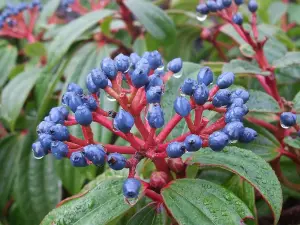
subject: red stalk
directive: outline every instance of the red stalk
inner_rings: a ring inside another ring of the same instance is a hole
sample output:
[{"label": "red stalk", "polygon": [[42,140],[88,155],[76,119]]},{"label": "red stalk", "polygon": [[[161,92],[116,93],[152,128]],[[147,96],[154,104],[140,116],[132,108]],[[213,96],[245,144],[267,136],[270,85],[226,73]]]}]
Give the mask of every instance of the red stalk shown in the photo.
[{"label": "red stalk", "polygon": [[67,120],[64,122],[64,126],[70,126],[77,125],[78,124],[76,120]]},{"label": "red stalk", "polygon": [[145,195],[151,199],[156,202],[160,202],[159,203],[163,202],[163,199],[161,195],[157,193],[152,190],[148,189],[145,190]]},{"label": "red stalk", "polygon": [[118,101],[119,101],[119,97],[117,93],[117,92],[114,91],[111,87],[107,86],[104,90],[105,90],[107,94],[108,94],[114,98]]},{"label": "red stalk", "polygon": [[93,136],[93,132],[90,126],[81,126],[81,127],[83,134],[84,138],[88,143],[89,144],[94,144]]},{"label": "red stalk", "polygon": [[116,152],[122,154],[135,154],[136,150],[134,148],[126,146],[120,146],[108,144],[105,144],[104,147],[108,153],[114,153]]},{"label": "red stalk", "polygon": [[[137,150],[138,151],[139,151],[141,150],[141,146],[139,142],[137,141],[135,136],[131,133],[127,133],[125,134],[127,139],[127,140],[131,145],[131,146]],[[143,143],[144,145],[144,142]]]},{"label": "red stalk", "polygon": [[147,139],[148,135],[149,132],[147,130],[142,120],[139,115],[135,117],[134,116],[135,124],[136,126],[143,138],[145,140]]},{"label": "red stalk", "polygon": [[78,138],[72,135],[69,135],[69,141],[81,146],[83,146],[87,145],[87,142],[84,140]]},{"label": "red stalk", "polygon": [[204,134],[210,134],[216,131],[221,129],[226,125],[224,116],[223,116],[214,123],[212,124],[208,127],[204,129],[201,133]]},{"label": "red stalk", "polygon": [[164,142],[167,137],[179,122],[181,121],[182,117],[177,114],[175,114],[165,127],[163,129],[157,137],[156,140],[157,143],[161,143]]},{"label": "red stalk", "polygon": [[269,123],[268,123],[265,121],[251,117],[246,117],[246,119],[250,122],[263,127],[267,129],[273,133],[276,133],[278,130],[279,129],[275,126]]},{"label": "red stalk", "polygon": [[210,90],[209,97],[209,98],[207,99],[212,100],[213,96],[216,94],[219,89],[220,88],[216,85]]},{"label": "red stalk", "polygon": [[189,129],[191,133],[195,133],[196,128],[193,123],[191,118],[190,113],[189,115],[185,117],[185,120]]}]

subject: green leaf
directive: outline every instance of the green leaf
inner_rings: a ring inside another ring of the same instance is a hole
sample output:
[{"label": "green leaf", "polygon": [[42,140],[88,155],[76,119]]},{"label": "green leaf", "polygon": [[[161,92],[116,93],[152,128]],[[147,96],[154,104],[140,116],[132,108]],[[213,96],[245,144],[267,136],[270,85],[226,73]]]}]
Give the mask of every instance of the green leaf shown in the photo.
[{"label": "green leaf", "polygon": [[290,146],[297,149],[300,149],[300,139],[299,137],[293,138],[289,136],[284,138],[284,143],[285,143]]},{"label": "green leaf", "polygon": [[300,16],[299,18],[300,5],[295,3],[290,3],[288,4],[289,8],[288,6],[288,11],[289,21],[292,22],[297,22],[295,23],[300,24]]},{"label": "green leaf", "polygon": [[255,90],[249,90],[250,96],[250,98],[246,105],[248,106],[250,112],[272,113],[275,113],[280,112],[280,108],[276,100],[269,95],[264,92]]},{"label": "green leaf", "polygon": [[276,39],[273,37],[271,37],[266,43],[264,47],[264,52],[266,56],[267,60],[268,58],[269,63],[273,64],[273,61],[282,58],[287,53],[287,49],[285,45],[284,45]]},{"label": "green leaf", "polygon": [[232,60],[228,63],[224,64],[223,68],[223,72],[231,72],[239,74],[255,74],[266,75],[264,76],[270,75],[270,72],[266,71],[263,71],[255,64],[247,61],[235,59],[233,60]]},{"label": "green leaf", "polygon": [[282,2],[274,2],[269,6],[268,11],[269,19],[270,23],[275,24],[280,20],[283,15],[287,12],[288,4],[286,4]]},{"label": "green leaf", "polygon": [[45,55],[46,54],[46,50],[44,46],[41,42],[34,42],[36,43],[31,43],[27,44],[24,48],[25,53],[29,56],[32,57],[40,57]]},{"label": "green leaf", "polygon": [[[229,190],[231,191],[245,203],[250,210],[252,214],[255,218],[256,221],[257,219],[255,202],[255,191],[253,187],[247,182],[245,181],[240,177],[236,175],[235,175],[223,186]],[[252,220],[250,221],[246,221],[246,224],[249,225],[253,225],[258,224],[254,221]]]},{"label": "green leaf", "polygon": [[38,224],[42,219],[59,201],[61,197],[61,186],[59,180],[55,174],[52,156],[45,156],[45,158],[39,160],[34,158],[31,151],[31,145],[34,139],[31,132],[28,135],[24,137],[24,142],[22,142],[22,147],[20,156],[18,159],[18,164],[16,172],[16,177],[14,185],[14,198],[17,204],[22,210],[23,218],[29,223],[34,224]]},{"label": "green leaf", "polygon": [[10,129],[14,131],[15,123],[27,98],[29,94],[36,82],[39,75],[40,70],[36,69],[31,69],[33,70],[28,70],[20,74],[8,83],[3,90],[1,98],[1,117],[5,119],[10,125]]},{"label": "green leaf", "polygon": [[154,202],[152,202],[140,210],[128,221],[127,225],[166,225],[167,219],[167,217],[163,209],[163,206]]},{"label": "green leaf", "polygon": [[94,224],[106,224],[110,222],[130,209],[129,205],[125,203],[124,198],[122,191],[122,184],[125,178],[111,178],[102,181],[94,188],[89,191],[81,197],[70,201],[51,211],[44,219],[41,223],[41,225],[64,224],[75,224],[79,225]]},{"label": "green leaf", "polygon": [[50,1],[49,1],[45,4],[43,4],[43,8],[39,16],[37,23],[39,27],[44,27],[48,25],[48,19],[54,14],[58,7],[60,3],[60,0],[52,0]]},{"label": "green leaf", "polygon": [[255,52],[250,44],[246,43],[241,45],[240,46],[239,48],[242,54],[247,57],[253,57],[255,54]]},{"label": "green leaf", "polygon": [[50,69],[59,61],[68,50],[69,48],[76,40],[78,38],[86,31],[91,28],[95,25],[101,20],[113,14],[114,11],[106,9],[102,9],[88,13],[71,22],[64,26],[64,29],[61,29],[59,33],[55,37],[53,41],[50,45],[48,51],[48,64],[47,68]]},{"label": "green leaf", "polygon": [[7,80],[8,77],[11,71],[14,67],[16,63],[17,55],[17,49],[14,47],[10,45],[8,45],[0,48],[1,53],[0,56],[0,69],[1,67],[0,74],[0,88],[2,87]]},{"label": "green leaf", "polygon": [[274,224],[278,224],[277,223],[279,219],[282,207],[282,194],[280,184],[274,172],[267,162],[266,162],[260,157],[250,151],[235,147],[227,147],[221,152],[215,152],[208,148],[202,150],[192,155],[191,160],[187,163],[192,164],[197,164],[201,167],[219,167],[230,171],[240,176],[251,184],[255,188],[259,191],[271,209],[275,220]]},{"label": "green leaf", "polygon": [[257,132],[258,136],[255,140],[249,143],[237,143],[236,146],[241,148],[250,150],[264,159],[269,162],[270,161],[278,157],[279,155],[278,149],[280,149],[280,144],[274,135],[264,128],[262,127],[249,122],[244,122],[244,125],[253,129]]},{"label": "green leaf", "polygon": [[273,66],[276,68],[283,68],[292,66],[300,64],[300,52],[287,52],[286,55],[281,58],[277,60],[273,61]]},{"label": "green leaf", "polygon": [[295,110],[298,111],[300,111],[300,90],[294,98],[293,101]]},{"label": "green leaf", "polygon": [[147,51],[147,47],[146,44],[145,39],[144,37],[141,37],[137,38],[133,44],[133,48],[134,52],[135,52],[140,55],[144,55],[142,54]]},{"label": "green leaf", "polygon": [[152,36],[160,40],[165,42],[163,43],[171,42],[174,40],[176,33],[175,27],[172,21],[164,11],[158,7],[151,3],[143,0],[135,1],[137,0],[125,0],[124,3],[132,13],[136,16],[139,21]]},{"label": "green leaf", "polygon": [[221,186],[205,180],[187,179],[181,179],[172,182],[162,190],[162,194],[165,204],[173,216],[179,224],[200,225],[211,225],[215,224],[230,225],[240,225],[240,223],[243,219],[252,217],[251,212],[243,202],[231,192]]},{"label": "green leaf", "polygon": [[1,148],[0,153],[0,163],[2,168],[3,168],[0,172],[0,209],[4,209],[3,208],[8,200],[9,196],[10,195],[15,175],[15,171],[17,166],[15,162],[16,162],[16,156],[18,153],[18,143],[20,142],[20,138],[16,135],[10,135],[1,139],[0,144]]},{"label": "green leaf", "polygon": [[239,44],[242,45],[242,44],[246,44],[246,43],[243,38],[239,35],[231,24],[228,23],[224,25],[220,28],[220,31],[229,36],[235,41]]}]

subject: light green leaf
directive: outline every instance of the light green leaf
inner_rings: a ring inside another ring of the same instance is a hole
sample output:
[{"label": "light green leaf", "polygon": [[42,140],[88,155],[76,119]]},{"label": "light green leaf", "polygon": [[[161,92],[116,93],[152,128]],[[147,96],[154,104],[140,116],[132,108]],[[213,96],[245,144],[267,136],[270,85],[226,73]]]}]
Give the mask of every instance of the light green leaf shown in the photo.
[{"label": "light green leaf", "polygon": [[252,217],[251,212],[243,202],[231,192],[221,186],[205,180],[187,179],[181,179],[172,182],[162,190],[162,194],[165,204],[173,216],[179,224],[200,225],[212,225],[216,224],[229,225],[240,225],[240,223],[243,219]]},{"label": "light green leaf", "polygon": [[173,22],[164,11],[152,3],[142,0],[137,1],[135,0],[125,0],[124,3],[132,13],[136,16],[139,21],[152,36],[162,41],[167,42],[171,42],[174,40],[176,32]]},{"label": "light green leaf", "polygon": [[44,43],[38,42],[34,42],[36,43],[31,43],[27,44],[24,48],[24,50],[26,54],[27,55],[31,57],[40,57],[45,55],[46,54],[46,50],[43,44]]},{"label": "light green leaf", "polygon": [[274,224],[278,224],[277,223],[279,219],[282,207],[282,193],[281,189],[280,184],[274,172],[267,162],[266,162],[260,157],[250,151],[235,147],[227,147],[221,152],[215,152],[208,148],[202,150],[192,155],[191,160],[187,163],[192,164],[197,164],[201,167],[219,167],[230,171],[240,176],[251,184],[255,188],[259,191],[272,210],[274,218],[275,219]]},{"label": "light green leaf", "polygon": [[269,6],[268,11],[269,19],[270,23],[275,24],[280,20],[283,15],[287,12],[288,4],[286,4],[282,2],[274,2]]},{"label": "light green leaf", "polygon": [[295,110],[298,111],[300,111],[300,90],[294,98],[293,101]]},{"label": "light green leaf", "polygon": [[6,46],[2,46],[0,49],[1,52],[0,57],[0,69],[1,67],[0,74],[0,88],[2,87],[7,80],[8,77],[11,71],[14,67],[16,63],[17,55],[17,50],[14,46],[8,45]]},{"label": "light green leaf", "polygon": [[266,75],[264,76],[270,75],[270,72],[266,71],[262,71],[259,67],[259,66],[253,63],[247,61],[235,59],[233,60],[232,60],[228,63],[224,64],[223,68],[223,72],[232,72],[238,74],[255,74]]},{"label": "light green leaf", "polygon": [[1,97],[1,117],[5,119],[10,125],[11,130],[14,130],[15,124],[16,121],[27,98],[29,94],[36,82],[40,72],[41,71],[37,69],[33,69],[21,73],[7,84],[3,90]]},{"label": "light green leaf", "polygon": [[231,24],[228,23],[224,25],[220,28],[220,31],[224,33],[232,38],[239,44],[242,45],[242,44],[246,44],[246,43],[243,38],[239,35]]},{"label": "light green leaf", "polygon": [[50,0],[52,1],[48,1],[45,5],[44,3],[43,8],[39,16],[39,18],[37,22],[38,26],[43,27],[47,26],[48,22],[48,19],[54,14],[58,7],[60,3],[60,0]]},{"label": "light green leaf", "polygon": [[300,52],[287,52],[286,55],[281,58],[274,61],[273,62],[273,66],[276,68],[283,68],[292,66],[296,65],[300,65]]},{"label": "light green leaf", "polygon": [[95,25],[101,20],[113,14],[114,11],[106,9],[101,10],[93,11],[84,15],[64,26],[64,29],[61,29],[59,33],[55,37],[55,38],[49,47],[48,52],[48,64],[47,68],[50,69],[59,61],[68,50],[69,48],[76,40],[78,38],[86,31],[91,28]]},{"label": "light green leaf", "polygon": [[98,185],[79,198],[69,201],[57,208],[51,211],[44,219],[41,223],[41,225],[64,224],[72,224],[81,225],[92,224],[99,225],[106,224],[110,222],[130,209],[129,205],[125,203],[124,198],[122,191],[122,184],[125,178],[112,178],[101,181]]},{"label": "light green leaf", "polygon": [[250,99],[249,100],[246,104],[248,107],[250,112],[254,112],[269,113],[273,113],[280,112],[280,108],[278,104],[275,100],[274,98],[264,92],[255,90],[249,90],[250,95]]},{"label": "light green leaf", "polygon": [[297,22],[295,23],[300,24],[300,16],[299,18],[300,5],[295,3],[289,3],[288,11],[289,21],[292,22]]},{"label": "light green leaf", "polygon": [[255,52],[250,44],[246,43],[241,45],[240,46],[239,48],[242,54],[247,57],[253,57],[255,54]]},{"label": "light green leaf", "polygon": [[300,139],[299,137],[293,138],[289,136],[284,138],[284,143],[285,143],[290,146],[297,149],[300,149]]}]

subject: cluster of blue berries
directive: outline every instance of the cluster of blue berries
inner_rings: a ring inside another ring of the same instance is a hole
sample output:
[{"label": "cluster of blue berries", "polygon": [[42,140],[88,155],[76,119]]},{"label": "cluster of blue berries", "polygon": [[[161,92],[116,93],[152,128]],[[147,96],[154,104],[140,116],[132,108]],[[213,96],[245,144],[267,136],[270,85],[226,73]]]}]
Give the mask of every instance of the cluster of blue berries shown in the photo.
[{"label": "cluster of blue berries", "polygon": [[282,127],[287,129],[288,128],[293,126],[296,125],[297,121],[297,117],[296,114],[295,114],[291,112],[285,112],[280,115],[280,122]]},{"label": "cluster of blue berries", "polygon": [[7,26],[13,27],[17,25],[17,20],[18,19],[14,18],[24,11],[28,9],[38,8],[40,11],[42,8],[42,6],[40,0],[33,0],[32,2],[28,3],[23,2],[16,5],[14,5],[8,4],[5,9],[4,8],[2,12],[0,15],[0,29],[3,28],[4,24],[6,23],[9,25]]},{"label": "cluster of blue berries", "polygon": [[[221,10],[231,7],[233,1],[231,0],[209,0],[205,3],[202,3],[197,6],[196,9],[197,12],[203,15],[207,15],[211,12],[223,11]],[[243,21],[243,17],[241,13],[237,12],[239,13],[234,14],[232,18],[232,20],[235,24],[240,25],[242,25]],[[250,12],[254,13],[257,11],[258,7],[256,0],[249,0],[248,3],[248,8]],[[239,6],[244,3],[244,0],[234,0],[234,3],[238,6]]]},{"label": "cluster of blue berries", "polygon": [[68,9],[70,6],[70,5],[74,4],[75,0],[62,0],[61,3],[61,4],[64,9]]},{"label": "cluster of blue berries", "polygon": [[[211,134],[208,139],[208,144],[211,149],[215,151],[220,151],[231,142],[238,141],[246,143],[253,141],[256,138],[257,134],[253,129],[244,127],[242,122],[244,116],[248,113],[248,109],[245,104],[249,99],[249,93],[243,89],[238,89],[231,91],[227,88],[233,84],[235,76],[232,72],[225,72],[219,76],[216,83],[218,90],[211,100],[212,105],[217,108],[226,107],[226,112],[224,116],[226,124],[224,128]],[[197,81],[189,78],[185,80],[181,88],[181,92],[185,95],[192,97],[197,105],[203,106],[209,99],[209,91],[208,87],[213,81],[213,73],[209,67],[203,67],[198,74]],[[186,151],[191,152],[198,151],[202,146],[203,140],[197,135],[189,135],[184,142],[174,142],[169,144],[167,151],[168,156],[172,158],[177,158],[182,156]],[[192,109],[192,104],[183,96],[179,96],[174,102],[174,109],[176,113],[183,117],[185,117],[189,115]]]}]

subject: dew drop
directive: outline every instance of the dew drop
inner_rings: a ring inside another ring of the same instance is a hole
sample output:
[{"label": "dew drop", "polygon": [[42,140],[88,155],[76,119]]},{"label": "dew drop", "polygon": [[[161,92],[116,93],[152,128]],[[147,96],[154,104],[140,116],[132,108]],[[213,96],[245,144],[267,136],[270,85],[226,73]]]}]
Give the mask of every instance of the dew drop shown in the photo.
[{"label": "dew drop", "polygon": [[177,79],[181,78],[183,74],[182,70],[181,69],[178,73],[174,73],[172,77],[176,78]]},{"label": "dew drop", "polygon": [[159,66],[156,70],[161,71],[165,70],[164,69],[164,65],[163,64]]},{"label": "dew drop", "polygon": [[33,157],[36,159],[41,159],[45,156],[38,157],[34,155],[34,154],[33,152]]},{"label": "dew drop", "polygon": [[196,17],[198,21],[202,22],[206,20],[207,19],[207,15],[204,15],[200,13],[197,13]]},{"label": "dew drop", "polygon": [[231,140],[230,143],[233,144],[239,142],[236,140]]},{"label": "dew drop", "polygon": [[107,94],[106,95],[106,99],[111,102],[115,102],[117,100],[111,96]]},{"label": "dew drop", "polygon": [[124,197],[124,199],[125,203],[126,203],[131,206],[135,205],[137,203],[138,199],[139,198],[128,198]]},{"label": "dew drop", "polygon": [[280,122],[281,127],[285,129],[288,129],[290,127],[288,126],[287,126]]},{"label": "dew drop", "polygon": [[185,97],[187,95],[183,93],[180,87],[179,92],[180,96]]},{"label": "dew drop", "polygon": [[68,12],[72,12],[72,8],[69,7],[65,10]]}]

